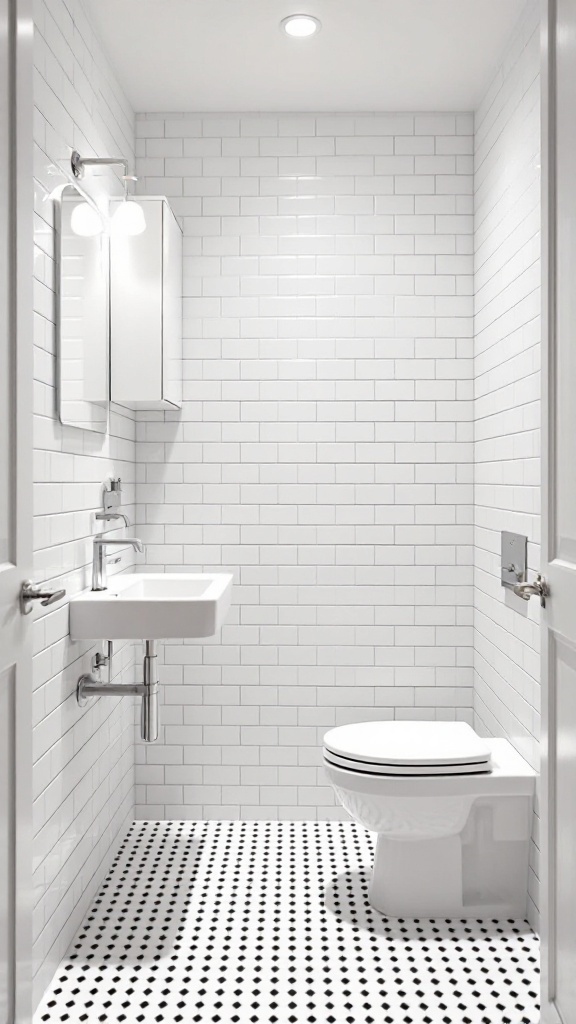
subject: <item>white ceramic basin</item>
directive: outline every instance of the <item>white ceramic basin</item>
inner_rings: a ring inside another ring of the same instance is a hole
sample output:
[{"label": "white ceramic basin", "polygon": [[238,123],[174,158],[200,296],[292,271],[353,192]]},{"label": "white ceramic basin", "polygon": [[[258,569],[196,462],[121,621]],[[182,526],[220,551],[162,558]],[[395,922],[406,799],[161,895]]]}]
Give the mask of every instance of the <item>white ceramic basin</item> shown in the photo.
[{"label": "white ceramic basin", "polygon": [[70,632],[72,640],[81,639],[180,639],[212,636],[220,629],[230,605],[233,576],[229,574],[143,573],[119,575],[110,579],[106,591],[86,591],[70,601]]}]

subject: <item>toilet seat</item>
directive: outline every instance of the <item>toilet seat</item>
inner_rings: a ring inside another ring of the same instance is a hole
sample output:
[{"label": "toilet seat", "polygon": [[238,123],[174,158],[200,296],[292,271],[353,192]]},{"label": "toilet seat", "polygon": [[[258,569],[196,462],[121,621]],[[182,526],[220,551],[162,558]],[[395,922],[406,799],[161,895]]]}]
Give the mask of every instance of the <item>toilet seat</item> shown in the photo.
[{"label": "toilet seat", "polygon": [[486,741],[479,737],[467,723],[457,722],[386,721],[357,723],[334,728],[324,736],[324,759],[328,764],[357,773],[379,775],[409,775],[416,776],[477,774],[491,772],[490,749]]},{"label": "toilet seat", "polygon": [[466,764],[424,765],[386,765],[377,763],[361,762],[341,757],[325,749],[324,754],[325,762],[339,768],[343,768],[349,771],[379,775],[415,775],[415,776],[476,774],[490,771],[490,762],[473,762]]}]

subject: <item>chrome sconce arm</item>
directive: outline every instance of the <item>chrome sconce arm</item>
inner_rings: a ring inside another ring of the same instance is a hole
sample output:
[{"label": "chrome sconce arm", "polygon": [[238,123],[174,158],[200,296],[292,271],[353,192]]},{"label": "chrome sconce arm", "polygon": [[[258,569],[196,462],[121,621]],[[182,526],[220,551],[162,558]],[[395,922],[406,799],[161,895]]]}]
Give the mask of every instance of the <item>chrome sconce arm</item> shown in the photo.
[{"label": "chrome sconce arm", "polygon": [[81,179],[84,175],[85,168],[92,166],[122,166],[124,172],[122,176],[124,187],[125,199],[128,199],[128,183],[138,181],[137,176],[129,174],[129,165],[127,159],[122,157],[81,157],[78,151],[74,150],[71,156],[71,167],[75,179]]},{"label": "chrome sconce arm", "polygon": [[128,190],[129,182],[134,182],[138,180],[136,176],[129,173],[128,161],[122,157],[81,157],[77,150],[73,150],[71,157],[71,167],[74,179],[78,180],[82,178],[86,167],[101,166],[119,166],[123,167],[124,202],[116,212],[114,218],[114,224],[126,234],[131,235],[141,234],[146,228],[146,222],[142,206],[134,201]]},{"label": "chrome sconce arm", "polygon": [[81,179],[84,174],[85,167],[90,166],[122,166],[124,169],[124,178],[129,178],[128,162],[126,158],[118,157],[107,157],[103,158],[97,157],[81,157],[78,151],[74,150],[71,156],[71,165],[74,178]]}]

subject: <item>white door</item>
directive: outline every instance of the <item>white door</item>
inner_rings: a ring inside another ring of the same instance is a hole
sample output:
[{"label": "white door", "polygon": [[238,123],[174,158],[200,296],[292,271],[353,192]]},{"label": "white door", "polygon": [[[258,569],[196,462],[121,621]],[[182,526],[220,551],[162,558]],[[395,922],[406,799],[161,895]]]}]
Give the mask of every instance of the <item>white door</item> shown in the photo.
[{"label": "white door", "polygon": [[22,582],[30,573],[32,549],[32,402],[32,148],[31,65],[32,27],[30,14],[19,0],[0,0],[0,783],[0,1024],[23,1024],[30,1021],[31,975],[31,753],[31,631],[28,618],[21,613],[19,597]]},{"label": "white door", "polygon": [[542,902],[543,908],[543,1020],[576,1024],[576,4],[575,0],[550,0],[547,6],[547,23],[545,32],[543,125],[544,275],[543,484],[543,537],[542,570],[551,590],[543,617],[543,766],[542,793],[544,862]]}]

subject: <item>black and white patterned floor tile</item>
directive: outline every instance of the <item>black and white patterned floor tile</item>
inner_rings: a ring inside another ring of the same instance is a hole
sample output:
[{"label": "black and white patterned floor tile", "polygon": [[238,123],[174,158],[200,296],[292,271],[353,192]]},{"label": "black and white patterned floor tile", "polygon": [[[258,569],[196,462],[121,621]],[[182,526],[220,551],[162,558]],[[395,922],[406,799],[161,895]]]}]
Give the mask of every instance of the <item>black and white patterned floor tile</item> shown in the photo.
[{"label": "black and white patterned floor tile", "polygon": [[159,1024],[481,1024],[538,1024],[538,940],[525,922],[386,919],[372,909],[366,897],[374,838],[352,823],[232,822],[138,822],[132,826],[81,930],[37,1011],[36,1022]]}]

